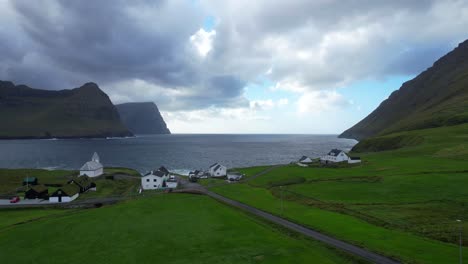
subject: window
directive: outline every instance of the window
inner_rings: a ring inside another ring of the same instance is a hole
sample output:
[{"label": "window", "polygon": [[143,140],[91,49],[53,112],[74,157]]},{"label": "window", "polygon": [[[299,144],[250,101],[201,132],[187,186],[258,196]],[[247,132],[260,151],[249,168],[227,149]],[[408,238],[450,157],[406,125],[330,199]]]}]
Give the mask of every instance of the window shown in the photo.
[{"label": "window", "polygon": [[145,180],[148,182],[151,180],[147,179]]},{"label": "window", "polygon": [[154,182],[157,182],[157,179],[153,179]]},{"label": "window", "polygon": [[155,189],[157,186],[158,185],[154,185]]}]

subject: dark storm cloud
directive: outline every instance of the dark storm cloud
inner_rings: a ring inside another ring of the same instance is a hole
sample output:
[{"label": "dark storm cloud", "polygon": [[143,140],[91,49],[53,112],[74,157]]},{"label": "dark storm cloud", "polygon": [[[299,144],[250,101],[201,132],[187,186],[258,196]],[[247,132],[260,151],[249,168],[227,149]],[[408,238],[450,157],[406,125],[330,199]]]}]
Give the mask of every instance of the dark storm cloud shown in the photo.
[{"label": "dark storm cloud", "polygon": [[[252,0],[220,1],[216,0],[126,1],[122,0],[78,1],[53,0],[33,1],[22,0],[10,1],[0,0],[0,78],[41,88],[54,89],[72,88],[89,81],[97,82],[116,102],[145,100],[152,100],[169,110],[189,110],[210,107],[241,107],[249,105],[242,92],[246,84],[257,81],[270,68],[269,80],[283,88],[298,92],[332,89],[366,78],[378,78],[396,74],[413,75],[424,69],[463,39],[468,25],[468,4],[464,1],[370,1],[326,1],[292,0],[286,1]],[[205,55],[200,55],[190,39],[200,29],[207,14],[215,18],[212,50]]]},{"label": "dark storm cloud", "polygon": [[[130,78],[136,78],[153,79],[164,84],[177,85],[192,81],[193,75],[192,71],[183,59],[186,41],[192,33],[198,29],[201,18],[198,14],[191,13],[187,10],[172,10],[166,6],[164,2],[140,1],[134,11],[128,6],[126,1],[95,1],[91,3],[87,1],[59,1],[55,2],[47,1],[50,9],[44,8],[44,2],[14,1],[15,10],[22,16],[22,25],[27,34],[39,45],[40,51],[64,69],[70,71],[84,73],[94,79],[103,81]],[[187,24],[178,19],[168,19],[168,14],[161,14],[160,11],[179,11],[181,16],[194,23]],[[154,17],[139,16],[138,11],[144,12],[149,9],[154,9]],[[185,78],[173,78],[180,75]]]},{"label": "dark storm cloud", "polygon": [[[191,89],[190,95],[174,93],[161,104],[168,109],[206,107],[213,105],[226,106],[239,102],[244,83],[233,77],[226,75],[221,83],[219,78],[203,70],[199,56],[190,44],[189,39],[203,25],[204,13],[192,2],[183,0],[169,1],[134,1],[130,2],[121,0],[83,1],[20,1],[9,1],[8,6],[12,11],[9,21],[17,27],[15,36],[20,36],[23,41],[13,39],[0,45],[8,56],[1,58],[0,77],[6,79],[36,87],[50,89],[61,89],[75,87],[89,81],[97,82],[112,98],[122,96],[129,99],[158,100],[166,97],[164,90]],[[119,83],[129,80],[141,80],[153,84],[135,96],[131,95],[135,87],[115,88]],[[161,98],[149,98],[145,95],[153,93],[154,87],[158,87],[156,92]],[[217,84],[216,88],[210,87],[213,82]],[[207,92],[208,88],[213,88],[212,92]],[[21,41],[23,47],[17,47]]]}]

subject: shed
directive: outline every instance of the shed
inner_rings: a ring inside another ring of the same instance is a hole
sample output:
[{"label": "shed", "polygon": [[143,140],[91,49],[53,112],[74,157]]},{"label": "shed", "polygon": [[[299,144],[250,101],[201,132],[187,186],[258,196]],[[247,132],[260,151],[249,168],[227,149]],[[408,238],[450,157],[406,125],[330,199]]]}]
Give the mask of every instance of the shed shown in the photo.
[{"label": "shed", "polygon": [[53,203],[56,202],[60,203],[61,202],[70,202],[77,198],[79,195],[80,187],[74,184],[68,184],[56,190],[55,192],[51,194],[49,198],[49,202]]},{"label": "shed", "polygon": [[48,199],[48,188],[44,185],[37,185],[35,186],[34,186],[25,192],[25,199]]},{"label": "shed", "polygon": [[310,160],[310,158],[306,156],[302,156],[300,160],[298,161],[301,163],[311,163],[313,162],[311,158]]},{"label": "shed", "polygon": [[96,185],[95,183],[91,181],[90,177],[89,177],[85,175],[82,176],[73,178],[67,183],[72,184],[76,184],[80,189],[79,193],[83,193],[89,190],[96,190]]}]

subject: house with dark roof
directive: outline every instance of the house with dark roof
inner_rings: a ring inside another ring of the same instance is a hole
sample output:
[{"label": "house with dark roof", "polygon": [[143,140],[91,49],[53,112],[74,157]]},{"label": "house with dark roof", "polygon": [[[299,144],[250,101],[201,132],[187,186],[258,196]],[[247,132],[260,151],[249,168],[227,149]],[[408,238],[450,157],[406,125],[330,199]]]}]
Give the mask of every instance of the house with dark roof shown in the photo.
[{"label": "house with dark roof", "polygon": [[347,162],[349,158],[349,156],[342,150],[337,149],[333,149],[326,155],[321,157],[320,159],[321,163],[328,164],[328,163]]},{"label": "house with dark roof", "polygon": [[227,175],[227,179],[230,181],[238,181],[242,179],[243,175],[237,172],[231,172],[233,173],[228,173]]},{"label": "house with dark roof", "polygon": [[161,171],[168,174],[170,173],[168,169],[167,169],[163,166],[162,166],[157,170],[160,171]]},{"label": "house with dark roof", "polygon": [[48,188],[44,185],[35,185],[26,191],[24,197],[26,199],[48,199]]},{"label": "house with dark roof", "polygon": [[227,175],[227,167],[222,165],[218,163],[215,163],[210,166],[208,171],[211,177],[223,177]]},{"label": "house with dark roof", "polygon": [[96,189],[96,185],[91,179],[91,178],[85,175],[84,176],[76,177],[67,182],[69,183],[67,184],[74,184],[78,186],[80,190],[79,192],[82,193],[87,192],[85,191],[91,190],[95,191]]},{"label": "house with dark roof", "polygon": [[80,176],[85,175],[89,176],[90,177],[95,177],[99,176],[103,174],[103,166],[100,162],[100,158],[98,154],[95,152],[92,157],[91,161],[86,162],[80,169]]},{"label": "house with dark roof", "polygon": [[70,202],[74,200],[79,197],[80,190],[79,186],[75,184],[67,184],[60,188],[50,195],[49,200],[50,203],[55,203]]},{"label": "house with dark roof", "polygon": [[38,183],[38,179],[35,177],[27,177],[23,179],[23,183],[22,184],[23,186],[28,185],[37,185]]},{"label": "house with dark roof", "polygon": [[311,163],[313,162],[311,158],[310,160],[310,158],[306,156],[302,156],[300,160],[299,158],[299,163]]},{"label": "house with dark roof", "polygon": [[160,169],[150,171],[141,177],[141,183],[142,189],[147,190],[152,190],[156,189],[165,188],[167,187],[167,183],[166,183],[169,178],[170,174],[168,170],[163,167],[158,168]]},{"label": "house with dark roof", "polygon": [[359,157],[351,157],[350,155],[348,162],[350,164],[361,163],[361,158]]}]

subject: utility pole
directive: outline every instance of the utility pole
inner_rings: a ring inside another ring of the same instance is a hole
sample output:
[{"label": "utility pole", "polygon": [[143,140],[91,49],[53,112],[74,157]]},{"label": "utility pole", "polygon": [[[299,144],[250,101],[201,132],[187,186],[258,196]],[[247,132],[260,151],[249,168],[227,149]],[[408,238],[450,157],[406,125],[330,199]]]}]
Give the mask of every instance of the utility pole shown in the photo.
[{"label": "utility pole", "polygon": [[463,228],[462,223],[463,222],[459,219],[455,220],[459,223],[459,263],[461,264],[463,263],[462,248],[462,230],[463,232],[462,226]]}]

